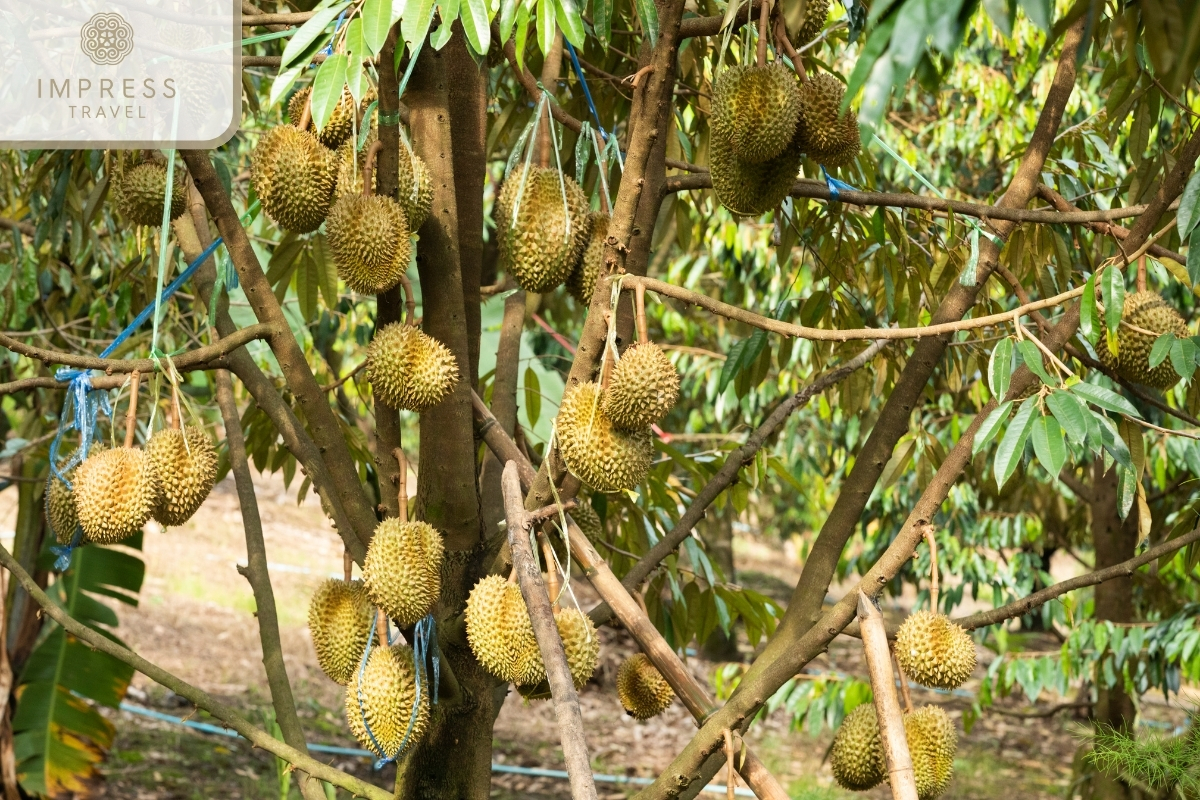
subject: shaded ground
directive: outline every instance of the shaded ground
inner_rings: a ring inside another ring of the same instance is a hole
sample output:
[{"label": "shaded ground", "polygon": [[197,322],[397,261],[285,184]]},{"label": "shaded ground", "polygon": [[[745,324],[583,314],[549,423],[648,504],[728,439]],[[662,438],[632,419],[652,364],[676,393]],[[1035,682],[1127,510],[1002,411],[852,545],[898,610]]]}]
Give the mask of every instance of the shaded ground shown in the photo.
[{"label": "shaded ground", "polygon": [[[246,553],[232,481],[225,481],[188,525],[167,532],[149,531],[146,537],[147,576],[140,609],[119,608],[122,638],[147,658],[202,688],[235,703],[258,721],[268,704],[250,588],[235,569]],[[286,662],[310,741],[355,748],[341,714],[341,689],[319,672],[304,622],[310,593],[322,579],[341,570],[341,545],[312,497],[301,508],[275,479],[263,479],[258,488],[273,582],[283,631]],[[114,751],[105,767],[105,797],[139,800],[282,798],[275,759],[241,740],[198,733],[123,712],[111,715],[119,733]],[[913,701],[942,703],[959,725],[961,740],[949,798],[1059,798],[1067,792],[1079,723],[1063,714],[1048,720],[988,715],[967,735],[961,735],[961,716],[970,699],[918,690]],[[691,738],[696,726],[678,703],[656,719],[639,724],[623,714],[612,688],[617,664],[635,648],[623,632],[604,630],[602,668],[580,696],[591,755],[598,773],[654,777]],[[891,795],[885,787],[860,796],[836,788],[824,758],[832,735],[826,730],[816,737],[790,729],[780,713],[754,726],[749,741],[797,799],[826,800],[855,796],[881,800]],[[496,722],[494,760],[500,764],[563,769],[556,724],[549,702],[527,703],[512,693]],[[742,581],[778,599],[785,599],[799,572],[799,561],[789,549],[783,554],[745,534],[735,548]],[[496,774],[493,798],[569,798],[565,780]],[[129,701],[175,715],[209,722],[176,697],[138,675]],[[839,640],[812,667],[864,675],[855,642]],[[367,759],[326,755],[321,758],[382,785],[391,785],[390,767],[373,776]],[[9,499],[0,494],[0,528],[12,528]],[[633,790],[601,783],[601,797],[624,798]],[[1180,713],[1152,707],[1145,713],[1178,722]],[[575,587],[586,607],[593,599],[586,584]],[[712,666],[693,659],[696,673],[707,678]]]}]

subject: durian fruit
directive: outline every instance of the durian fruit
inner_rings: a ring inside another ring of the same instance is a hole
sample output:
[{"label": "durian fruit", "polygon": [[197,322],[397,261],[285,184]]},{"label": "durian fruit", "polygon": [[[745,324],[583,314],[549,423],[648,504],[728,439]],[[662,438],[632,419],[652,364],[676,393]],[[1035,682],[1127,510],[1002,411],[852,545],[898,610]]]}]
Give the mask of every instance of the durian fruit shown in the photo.
[{"label": "durian fruit", "polygon": [[796,180],[802,159],[798,138],[776,158],[759,164],[749,164],[737,158],[729,137],[715,128],[710,128],[710,172],[714,191],[719,201],[737,215],[757,216],[778,206],[788,194]]},{"label": "durian fruit", "polygon": [[603,535],[603,527],[600,517],[590,502],[581,498],[579,505],[569,512],[572,519],[588,539],[593,541]]},{"label": "durian fruit", "polygon": [[[345,709],[350,730],[362,746],[382,757],[394,757],[411,747],[422,738],[428,727],[430,714],[430,677],[423,679],[420,703],[416,704],[416,671],[412,648],[400,644],[389,647],[374,647],[362,671],[355,669],[347,687]],[[415,721],[412,716],[414,705],[418,707]],[[368,734],[364,718],[374,739]],[[410,720],[413,724],[409,734]]]},{"label": "durian fruit", "polygon": [[136,448],[119,447],[89,455],[77,469],[74,482],[74,494],[78,518],[86,540],[98,544],[112,544],[137,533],[150,518],[158,503],[160,490],[153,464],[146,452]]},{"label": "durian fruit", "polygon": [[[411,232],[417,231],[427,218],[432,205],[433,195],[432,183],[426,163],[401,139],[399,147],[398,168],[397,202],[404,211]],[[373,126],[361,149],[355,155],[355,142],[348,138],[337,150],[338,173],[336,193],[338,197],[349,194],[361,194],[363,186],[362,169],[367,151],[378,137],[376,130]],[[372,194],[375,193],[375,176],[373,172],[372,177]]]},{"label": "durian fruit", "polygon": [[[1118,328],[1118,354],[1114,357],[1105,342],[1097,347],[1102,362],[1126,380],[1155,388],[1164,389],[1174,385],[1181,379],[1168,358],[1154,368],[1149,367],[1149,355],[1157,337],[1138,332],[1123,325]],[[1122,312],[1122,321],[1130,325],[1159,334],[1170,332],[1181,338],[1189,336],[1186,324],[1175,308],[1155,292],[1141,291],[1126,295]]]},{"label": "durian fruit", "polygon": [[852,791],[866,791],[878,785],[887,777],[887,773],[876,711],[872,703],[864,703],[858,706],[845,717],[834,738],[829,757],[834,778],[841,787]]},{"label": "durian fruit", "polygon": [[[577,691],[582,689],[594,672],[598,662],[599,650],[599,639],[590,617],[575,608],[564,608],[555,610],[555,619],[574,686]],[[544,678],[536,684],[518,685],[518,691],[525,699],[532,700],[548,699],[552,695],[548,684]],[[539,663],[543,665],[542,673],[544,677],[544,665],[539,656]]]},{"label": "durian fruit", "polygon": [[617,690],[620,701],[627,714],[639,720],[645,720],[657,715],[666,709],[674,698],[674,693],[667,682],[645,654],[639,652],[623,662],[618,671],[617,682]]},{"label": "durian fruit", "polygon": [[645,478],[653,458],[652,436],[648,428],[626,432],[617,430],[600,406],[599,389],[595,383],[588,382],[567,390],[563,397],[556,420],[556,436],[561,454],[569,470],[595,491],[614,492],[635,487]]},{"label": "durian fruit", "polygon": [[[531,662],[530,653],[537,653],[537,643],[533,633],[532,626],[519,586],[498,575],[489,575],[480,580],[472,590],[467,600],[465,619],[468,642],[478,662],[494,676],[503,680],[520,684],[537,684],[529,673]],[[540,667],[540,654],[535,660]]]},{"label": "durian fruit", "polygon": [[798,49],[811,42],[824,28],[827,21],[830,5],[829,0],[807,0],[804,21],[799,31],[791,38],[793,46]]},{"label": "durian fruit", "polygon": [[957,736],[953,723],[945,711],[939,706],[927,705],[904,715],[905,734],[913,765],[918,797],[922,800],[933,800],[945,791],[952,777],[953,761],[957,746]]},{"label": "durian fruit", "polygon": [[812,77],[801,88],[801,109],[798,130],[798,140],[801,150],[818,163],[828,167],[850,165],[860,152],[861,146],[857,117],[853,109],[847,109],[845,113],[839,113],[846,87],[833,74],[821,73]]},{"label": "durian fruit", "polygon": [[661,420],[677,402],[679,391],[679,377],[673,365],[658,345],[647,342],[634,344],[626,350],[612,372],[608,389],[602,396],[601,408],[617,430],[630,431],[642,429]]},{"label": "durian fruit", "polygon": [[[165,166],[153,161],[147,161],[134,165],[129,165],[114,171],[113,193],[116,206],[122,216],[134,225],[159,226],[162,222],[164,197],[166,185],[167,170]],[[186,198],[184,186],[177,171],[172,191],[170,217],[172,221],[182,215],[186,208]]]},{"label": "durian fruit", "polygon": [[338,274],[352,290],[365,294],[379,294],[395,286],[408,269],[412,252],[411,236],[407,218],[401,206],[389,197],[351,193],[341,196],[330,209],[326,226],[327,240]]},{"label": "durian fruit", "polygon": [[434,527],[422,521],[403,522],[391,517],[378,525],[370,543],[363,567],[363,580],[371,601],[402,628],[411,627],[430,612],[441,591],[441,569],[444,553],[442,537]]},{"label": "durian fruit", "polygon": [[[343,94],[322,131],[317,137],[321,144],[330,149],[336,149],[352,135],[354,125],[355,103],[348,88],[343,88]],[[304,87],[293,94],[288,105],[288,115],[292,125],[298,127],[311,93],[311,87]],[[316,136],[316,126],[310,115],[308,131]]]},{"label": "durian fruit", "polygon": [[459,381],[459,369],[454,356],[445,345],[412,326],[393,322],[377,331],[367,351],[366,375],[376,397],[391,407],[421,412],[442,401]]},{"label": "durian fruit", "polygon": [[251,156],[251,181],[264,210],[283,230],[298,233],[307,233],[316,230],[326,218],[332,203],[337,176],[337,162],[335,154],[320,144],[316,137],[291,125],[280,125],[263,135]]},{"label": "durian fruit", "polygon": [[310,600],[308,615],[309,628],[320,668],[335,682],[345,685],[352,680],[365,650],[375,609],[361,580],[348,581],[329,578],[321,584]]},{"label": "durian fruit", "polygon": [[502,262],[520,287],[530,292],[547,292],[565,281],[578,264],[588,240],[588,211],[586,195],[574,180],[555,169],[532,167],[525,179],[525,166],[520,166],[508,176],[496,200],[495,216]]},{"label": "durian fruit", "polygon": [[[74,492],[52,474],[48,478],[47,487],[45,491],[45,505],[46,517],[58,544],[65,545],[71,543],[78,525],[78,514],[75,501]],[[97,454],[106,448],[99,442],[91,442],[89,449],[89,456]],[[74,485],[78,464],[63,474],[67,481]]]},{"label": "durian fruit", "polygon": [[609,215],[599,212],[592,212],[590,216],[590,232],[583,254],[578,263],[566,280],[566,289],[582,306],[590,304],[596,283],[602,267],[604,250],[610,219]]},{"label": "durian fruit", "polygon": [[964,629],[950,621],[944,614],[925,610],[913,613],[902,624],[897,632],[895,652],[901,668],[910,679],[928,688],[955,689],[962,685],[971,675],[976,665],[974,642]]},{"label": "durian fruit", "polygon": [[712,125],[729,143],[736,158],[744,164],[760,164],[777,157],[787,149],[795,136],[800,112],[800,83],[794,70],[777,61],[763,66],[741,65],[724,70],[713,87]]},{"label": "durian fruit", "polygon": [[190,519],[207,497],[213,487],[217,476],[219,456],[205,431],[196,427],[188,427],[185,431],[169,428],[158,431],[147,442],[145,452],[153,467],[160,489],[159,500],[152,517],[164,526],[178,526]]}]

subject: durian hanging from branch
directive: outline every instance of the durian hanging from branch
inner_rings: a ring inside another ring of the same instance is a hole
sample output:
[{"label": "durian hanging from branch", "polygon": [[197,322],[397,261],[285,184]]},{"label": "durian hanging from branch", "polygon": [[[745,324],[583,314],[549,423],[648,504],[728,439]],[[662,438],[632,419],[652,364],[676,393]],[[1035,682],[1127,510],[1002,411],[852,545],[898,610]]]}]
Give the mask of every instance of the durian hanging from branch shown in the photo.
[{"label": "durian hanging from branch", "polygon": [[402,275],[400,281],[406,294],[408,311],[406,321],[388,324],[377,331],[368,348],[365,371],[375,398],[393,408],[421,412],[444,400],[458,383],[460,374],[457,362],[452,352],[441,342],[426,334],[413,324],[414,304],[412,287]]}]

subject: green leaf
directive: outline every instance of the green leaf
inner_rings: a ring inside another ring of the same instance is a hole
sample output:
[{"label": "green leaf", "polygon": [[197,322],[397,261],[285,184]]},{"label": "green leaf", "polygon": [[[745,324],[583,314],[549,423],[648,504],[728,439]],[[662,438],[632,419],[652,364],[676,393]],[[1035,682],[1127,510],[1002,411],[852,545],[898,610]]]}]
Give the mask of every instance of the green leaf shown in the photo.
[{"label": "green leaf", "polygon": [[272,83],[269,100],[269,105],[273,106],[281,100],[290,90],[306,65],[300,65],[285,70],[281,70]]},{"label": "green leaf", "polygon": [[302,57],[311,45],[318,44],[318,49],[327,41],[326,34],[326,29],[349,4],[348,0],[344,0],[329,7],[316,11],[310,19],[302,25],[290,39],[282,54],[281,69],[286,69],[302,62]]},{"label": "green leaf", "polygon": [[1189,338],[1175,340],[1170,349],[1170,357],[1172,365],[1178,375],[1186,381],[1190,380],[1196,368],[1196,362],[1195,358],[1197,350],[1195,343]]},{"label": "green leaf", "polygon": [[1044,31],[1049,31],[1051,27],[1052,17],[1052,5],[1051,0],[1019,0],[1020,6],[1033,24]]},{"label": "green leaf", "polygon": [[717,390],[718,394],[722,393],[740,370],[740,364],[749,339],[744,339],[735,343],[730,349],[724,362],[718,383]]},{"label": "green leaf", "polygon": [[1191,175],[1181,196],[1177,216],[1177,228],[1181,242],[1189,237],[1200,221],[1200,171],[1195,171]]},{"label": "green leaf", "polygon": [[526,368],[524,379],[525,407],[530,426],[536,426],[540,417],[541,401],[540,381],[537,373],[531,365]]},{"label": "green leaf", "polygon": [[511,36],[516,20],[518,7],[523,5],[522,0],[501,0],[499,29],[500,31],[500,40],[501,44],[506,43]]},{"label": "green leaf", "polygon": [[371,51],[364,39],[363,34],[363,21],[361,17],[356,16],[346,25],[345,42],[348,53],[369,56],[374,55],[376,51]]},{"label": "green leaf", "polygon": [[305,242],[297,238],[295,234],[287,233],[276,247],[269,261],[266,276],[267,281],[272,287],[276,287],[290,277],[292,267],[304,248]]},{"label": "green leaf", "polygon": [[1108,452],[1118,464],[1131,471],[1135,468],[1132,456],[1125,442],[1119,434],[1115,425],[1105,416],[1101,414],[1094,414],[1093,418],[1098,424],[1100,431],[1104,450]]},{"label": "green leaf", "polygon": [[1078,445],[1084,444],[1087,438],[1087,417],[1090,413],[1084,405],[1070,393],[1065,391],[1054,391],[1045,398],[1046,405],[1065,431],[1068,437]]},{"label": "green leaf", "polygon": [[525,69],[524,60],[524,53],[526,48],[530,19],[529,7],[523,2],[519,4],[516,21],[515,48],[517,63],[519,69]]},{"label": "green leaf", "polygon": [[390,28],[392,15],[392,0],[365,0],[361,9],[362,31],[363,40],[372,55],[377,54],[382,49]]},{"label": "green leaf", "polygon": [[659,29],[659,22],[656,8],[654,0],[636,0],[636,10],[638,18],[641,23],[643,32],[650,40],[651,47],[656,46]]},{"label": "green leaf", "polygon": [[583,48],[586,35],[582,15],[578,6],[576,0],[556,0],[555,5],[557,22],[563,33],[564,38],[577,48]]},{"label": "green leaf", "polygon": [[1020,461],[1033,424],[1036,405],[1036,397],[1030,397],[1023,402],[1014,416],[998,446],[993,466],[997,487],[1001,489],[1013,473]]},{"label": "green leaf", "polygon": [[1052,386],[1057,383],[1046,371],[1043,364],[1043,357],[1041,352],[1033,342],[1028,339],[1022,339],[1017,345],[1025,364],[1044,384]]},{"label": "green leaf", "polygon": [[461,0],[460,13],[459,19],[471,50],[476,54],[481,56],[486,55],[490,46],[491,32],[487,0]]},{"label": "green leaf", "polygon": [[1097,385],[1081,382],[1068,387],[1070,391],[1087,402],[1109,411],[1120,414],[1125,414],[1140,419],[1141,415],[1136,408],[1122,396],[1111,390]]},{"label": "green leaf", "polygon": [[411,50],[427,35],[433,12],[435,0],[406,0],[401,23],[401,34]]},{"label": "green leaf", "polygon": [[[346,83],[356,104],[361,103],[370,85],[365,78],[362,56],[353,53],[349,56]],[[370,115],[366,114],[363,119],[370,119]],[[368,126],[363,126],[364,130],[369,130]]]},{"label": "green leaf", "polygon": [[436,51],[440,51],[450,40],[453,30],[453,22],[459,18],[460,6],[460,0],[438,0],[439,27],[430,40],[430,44]]},{"label": "green leaf", "polygon": [[1149,366],[1152,368],[1159,366],[1170,354],[1172,346],[1175,342],[1176,338],[1173,333],[1168,332],[1159,336],[1155,341],[1149,355]]},{"label": "green leaf", "polygon": [[1060,426],[1054,416],[1044,415],[1035,419],[1032,430],[1032,442],[1035,454],[1052,478],[1056,480],[1066,462],[1067,454],[1067,449]]},{"label": "green leaf", "polygon": [[311,241],[311,253],[318,269],[320,293],[327,308],[331,310],[336,309],[340,301],[338,293],[338,278],[335,265],[328,253],[326,239],[324,233],[318,233]]},{"label": "green leaf", "polygon": [[988,384],[993,396],[1000,401],[1006,396],[1011,380],[1013,343],[1010,338],[1003,338],[994,348],[989,361],[988,372]]},{"label": "green leaf", "polygon": [[597,40],[602,50],[607,51],[611,37],[612,15],[612,6],[613,0],[592,0],[593,26]]},{"label": "green leaf", "polygon": [[329,121],[335,108],[341,100],[346,83],[348,60],[346,54],[335,54],[328,57],[319,67],[314,78],[311,103],[311,112],[313,121],[318,131],[323,131],[325,126]]},{"label": "green leaf", "polygon": [[1080,328],[1085,338],[1095,346],[1099,339],[1101,329],[1097,309],[1095,287],[1096,275],[1092,274],[1086,281],[1081,299],[1080,316]]},{"label": "green leaf", "polygon": [[1014,401],[1010,400],[999,404],[985,419],[976,433],[972,449],[972,456],[976,455],[987,447],[995,437],[1011,411]]},{"label": "green leaf", "polygon": [[1200,281],[1200,227],[1196,227],[1191,234],[1188,240],[1189,246],[1186,265],[1189,277],[1193,285]]},{"label": "green leaf", "polygon": [[1105,320],[1108,333],[1115,335],[1118,329],[1122,314],[1125,296],[1124,277],[1121,271],[1115,267],[1106,268],[1102,275],[1101,286],[1102,297],[1105,307]]},{"label": "green leaf", "polygon": [[537,0],[536,15],[536,22],[537,42],[543,55],[549,53],[554,44],[557,27],[555,15],[555,0]]}]

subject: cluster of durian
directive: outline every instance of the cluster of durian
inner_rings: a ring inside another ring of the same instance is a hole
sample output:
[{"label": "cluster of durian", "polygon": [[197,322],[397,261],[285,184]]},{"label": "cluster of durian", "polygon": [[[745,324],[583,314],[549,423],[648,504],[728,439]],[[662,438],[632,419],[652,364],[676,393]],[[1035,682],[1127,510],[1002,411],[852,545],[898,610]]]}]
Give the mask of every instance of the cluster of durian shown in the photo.
[{"label": "cluster of durian", "polygon": [[1150,353],[1158,336],[1170,332],[1180,339],[1188,336],[1187,325],[1176,309],[1155,292],[1142,290],[1125,296],[1121,318],[1123,323],[1117,331],[1118,354],[1113,355],[1105,342],[1097,347],[1101,362],[1126,380],[1159,389],[1166,389],[1176,384],[1180,379],[1169,358],[1151,369],[1149,362]]},{"label": "cluster of durian", "polygon": [[661,713],[670,705],[674,698],[674,693],[669,684],[645,654],[639,653],[632,656],[622,663],[618,671],[617,682],[618,697],[627,714],[639,720],[648,719]]},{"label": "cluster of durian", "polygon": [[414,326],[401,323],[392,323],[378,330],[368,348],[365,371],[376,399],[393,408],[421,412],[442,401],[459,381],[459,368],[453,353],[443,344]]},{"label": "cluster of durian", "polygon": [[[166,165],[152,158],[145,158],[134,152],[119,152],[115,154],[110,186],[110,190],[114,204],[121,216],[134,225],[159,226],[162,222],[167,173]],[[174,220],[184,213],[186,206],[186,192],[180,171],[177,170],[172,186],[170,219]]]},{"label": "cluster of durian", "polygon": [[679,379],[674,367],[661,348],[651,342],[640,342],[628,348],[613,370],[607,389],[601,391],[598,384],[591,382],[569,389],[564,395],[555,423],[555,434],[561,454],[569,470],[595,491],[612,492],[635,488],[645,477],[653,458],[653,441],[650,426],[662,419],[678,399]]},{"label": "cluster of durian", "polygon": [[[521,288],[531,292],[546,292],[567,281],[580,266],[590,240],[593,218],[589,213],[586,195],[575,180],[556,169],[522,165],[513,170],[504,181],[495,203],[495,217],[500,255],[505,268]],[[588,283],[585,274],[574,281],[582,288]]]},{"label": "cluster of durian", "polygon": [[[904,729],[913,766],[919,800],[934,800],[946,790],[952,777],[953,761],[957,746],[957,735],[952,722],[944,710],[937,706],[924,706],[904,714]],[[829,757],[833,775],[840,786],[852,791],[867,791],[887,780],[887,771],[876,711],[872,704],[867,703],[857,707],[846,717],[835,736]]]},{"label": "cluster of durian", "polygon": [[[397,196],[397,201],[404,210],[410,229],[415,232],[423,225],[432,206],[433,192],[432,181],[424,161],[414,153],[406,141],[402,137],[399,146]],[[347,194],[362,194],[364,181],[363,171],[366,161],[366,154],[378,138],[377,126],[372,124],[361,149],[356,151],[356,143],[349,139],[337,149],[338,169],[335,196],[340,197]],[[371,193],[375,193],[376,183],[373,173],[371,179]]]},{"label": "cluster of durian", "polygon": [[59,543],[71,542],[77,523],[82,529],[84,542],[112,544],[135,534],[152,518],[164,526],[179,526],[186,522],[205,500],[215,483],[218,467],[218,454],[207,434],[199,428],[189,426],[186,431],[170,428],[160,430],[151,437],[144,450],[136,447],[120,447],[109,449],[93,446],[87,459],[65,476],[72,482],[72,490],[52,477],[47,499],[48,519]]},{"label": "cluster of durian", "polygon": [[[529,699],[538,699],[547,695],[544,687],[539,687],[546,679],[545,667],[526,606],[518,584],[498,575],[491,575],[479,580],[468,597],[465,615],[468,642],[478,662],[495,677],[516,684]],[[555,619],[575,688],[581,689],[595,671],[599,654],[599,639],[591,619],[576,608],[557,608],[555,612]]]}]

